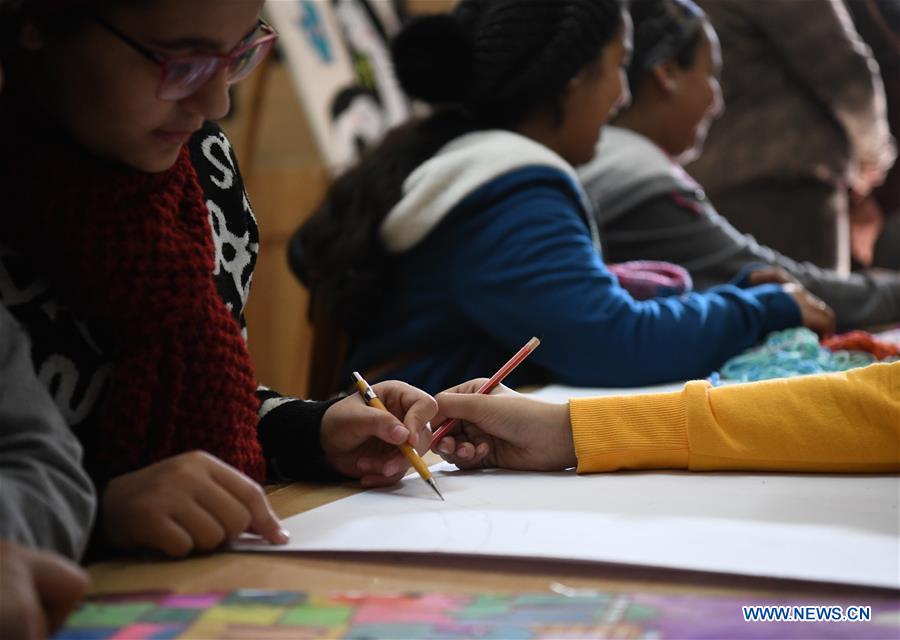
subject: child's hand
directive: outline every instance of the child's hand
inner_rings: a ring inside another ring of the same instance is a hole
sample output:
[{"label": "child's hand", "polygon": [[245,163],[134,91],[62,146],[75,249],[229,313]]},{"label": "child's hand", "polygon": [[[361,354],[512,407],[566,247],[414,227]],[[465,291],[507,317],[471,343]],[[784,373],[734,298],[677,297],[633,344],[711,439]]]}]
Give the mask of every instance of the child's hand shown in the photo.
[{"label": "child's hand", "polygon": [[887,170],[890,166],[886,168],[875,162],[869,161],[865,161],[860,163],[855,179],[851,185],[851,189],[853,193],[860,197],[866,197],[877,187],[884,183],[887,175]]},{"label": "child's hand", "polygon": [[169,458],[134,472],[121,475],[110,482],[103,495],[101,504],[104,533],[109,544],[122,549],[147,548],[158,549],[173,557],[182,557],[194,550],[209,551],[250,530],[274,544],[285,544],[289,536],[280,526],[261,487],[249,477],[209,454],[201,451],[194,451]]},{"label": "child's hand", "polygon": [[436,450],[445,459],[463,469],[479,467],[497,467],[520,470],[555,471],[577,466],[567,405],[547,403],[520,395],[499,384],[491,395],[475,394],[486,379],[471,381],[437,395],[440,415],[435,418],[437,425],[446,417],[463,420],[456,431],[435,444]]},{"label": "child's hand", "polygon": [[39,640],[47,637],[61,625],[77,601],[81,599],[87,590],[88,582],[87,574],[79,567],[61,556],[51,553],[32,550],[4,541],[0,541],[0,627],[4,640]]},{"label": "child's hand", "polygon": [[803,325],[821,335],[826,336],[833,334],[836,327],[836,318],[833,310],[824,302],[799,285],[790,283],[783,285],[783,289],[794,298],[801,311]]},{"label": "child's hand", "polygon": [[768,283],[785,284],[790,283],[799,284],[799,281],[784,269],[777,266],[768,266],[755,269],[749,273],[747,279],[749,284],[754,286]]},{"label": "child's hand", "polygon": [[329,462],[337,471],[349,477],[360,478],[361,484],[366,487],[385,486],[398,482],[409,467],[409,463],[396,446],[407,441],[422,454],[430,447],[431,434],[429,422],[437,411],[437,404],[431,396],[420,390],[402,382],[389,381],[371,385],[390,413],[368,406],[357,393],[349,396],[331,406],[322,417],[321,444]]}]

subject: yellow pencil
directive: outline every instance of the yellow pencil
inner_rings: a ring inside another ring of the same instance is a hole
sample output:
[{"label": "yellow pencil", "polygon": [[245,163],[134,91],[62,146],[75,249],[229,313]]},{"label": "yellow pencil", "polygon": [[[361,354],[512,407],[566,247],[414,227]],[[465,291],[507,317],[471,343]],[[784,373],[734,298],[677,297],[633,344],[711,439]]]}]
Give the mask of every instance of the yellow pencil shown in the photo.
[{"label": "yellow pencil", "polygon": [[[428,467],[412,446],[407,442],[405,442],[398,447],[410,463],[422,478],[435,492],[443,501],[444,499],[436,484]],[[371,387],[357,371],[352,374],[358,390],[366,404],[387,412],[387,408],[377,396]]]}]

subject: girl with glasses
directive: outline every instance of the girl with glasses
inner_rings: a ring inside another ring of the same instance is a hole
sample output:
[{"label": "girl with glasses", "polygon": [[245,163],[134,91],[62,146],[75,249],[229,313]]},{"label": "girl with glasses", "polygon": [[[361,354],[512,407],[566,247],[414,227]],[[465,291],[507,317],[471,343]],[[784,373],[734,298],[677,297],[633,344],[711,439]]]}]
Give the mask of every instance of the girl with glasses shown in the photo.
[{"label": "girl with glasses", "polygon": [[223,3],[209,0],[26,0],[11,19],[0,51],[8,85],[0,101],[0,130],[4,151],[0,172],[4,216],[0,242],[0,300],[32,336],[34,368],[85,447],[85,463],[102,499],[94,547],[155,548],[174,556],[214,548],[249,529],[276,543],[285,539],[258,483],[269,480],[352,477],[369,486],[396,482],[408,466],[395,445],[405,441],[427,448],[434,400],[402,382],[375,386],[393,415],[366,406],[356,395],[337,402],[313,403],[284,397],[257,384],[246,344],[243,312],[258,251],[258,231],[229,141],[213,122],[229,112],[228,86],[244,78],[269,50],[277,37],[260,19],[262,0]]}]

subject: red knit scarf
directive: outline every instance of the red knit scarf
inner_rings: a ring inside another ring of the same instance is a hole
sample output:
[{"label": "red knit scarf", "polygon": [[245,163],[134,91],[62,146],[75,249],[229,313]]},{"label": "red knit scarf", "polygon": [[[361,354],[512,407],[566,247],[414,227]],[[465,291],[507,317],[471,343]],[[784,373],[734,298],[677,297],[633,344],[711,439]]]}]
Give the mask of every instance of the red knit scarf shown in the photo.
[{"label": "red knit scarf", "polygon": [[0,132],[6,152],[0,162],[4,218],[3,240],[28,257],[48,277],[62,302],[111,341],[113,367],[96,426],[98,450],[85,452],[110,478],[185,451],[204,449],[259,481],[265,478],[265,465],[256,433],[258,404],[251,362],[240,328],[218,294],[213,280],[214,250],[206,205],[187,147],[182,150],[174,167],[160,174],[148,174],[103,163],[53,136],[12,120],[0,108]]}]

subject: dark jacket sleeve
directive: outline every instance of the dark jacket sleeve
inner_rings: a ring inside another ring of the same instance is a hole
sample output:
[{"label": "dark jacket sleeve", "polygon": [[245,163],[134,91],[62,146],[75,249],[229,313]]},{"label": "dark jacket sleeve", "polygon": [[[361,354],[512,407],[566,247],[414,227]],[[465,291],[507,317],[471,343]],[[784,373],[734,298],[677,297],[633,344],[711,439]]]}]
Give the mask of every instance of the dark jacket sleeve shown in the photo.
[{"label": "dark jacket sleeve", "polygon": [[25,334],[4,309],[0,306],[0,537],[28,546],[54,550],[76,560],[82,556],[91,527],[96,503],[91,481],[81,466],[81,448],[44,387],[35,375]]},{"label": "dark jacket sleeve", "polygon": [[320,401],[308,401],[283,396],[265,387],[260,387],[257,392],[260,402],[258,434],[267,463],[270,481],[313,480],[328,480],[342,477],[328,464],[320,442],[321,424],[325,411],[339,399]]},{"label": "dark jacket sleeve", "polygon": [[732,281],[751,265],[768,265],[780,267],[799,280],[801,284],[832,307],[836,312],[839,329],[844,330],[900,321],[900,275],[891,273],[859,273],[843,276],[832,270],[822,269],[808,262],[800,263],[756,242],[751,236],[742,234],[714,210],[707,200],[698,199],[695,194],[679,193],[651,198],[637,205],[604,228],[607,255],[611,262],[644,259],[662,260],[679,264],[689,271],[697,288],[702,289]]}]

